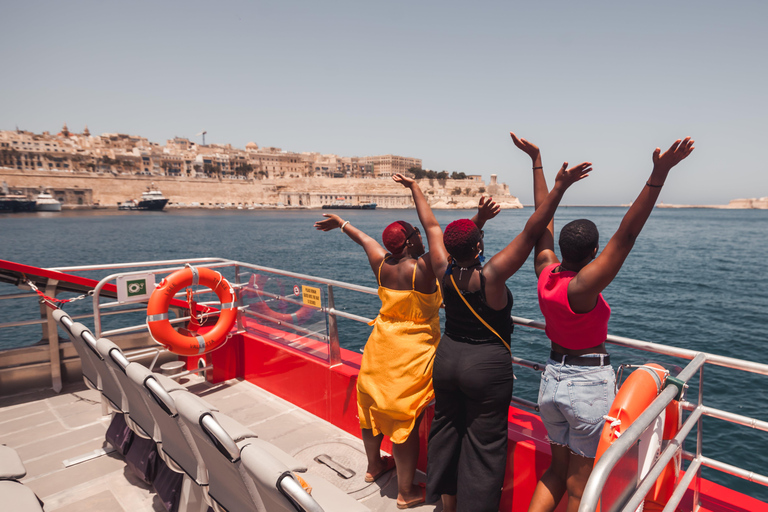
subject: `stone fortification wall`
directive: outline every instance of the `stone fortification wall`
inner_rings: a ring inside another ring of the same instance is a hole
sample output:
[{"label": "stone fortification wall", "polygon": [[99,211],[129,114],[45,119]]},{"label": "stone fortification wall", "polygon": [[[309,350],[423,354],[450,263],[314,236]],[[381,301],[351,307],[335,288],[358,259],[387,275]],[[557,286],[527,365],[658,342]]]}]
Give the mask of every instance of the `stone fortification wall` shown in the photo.
[{"label": "stone fortification wall", "polygon": [[768,197],[764,197],[760,198],[740,199],[731,200],[729,203],[728,208],[739,209],[768,209]]},{"label": "stone fortification wall", "polygon": [[[113,206],[131,199],[136,199],[153,184],[174,204],[192,205],[227,204],[234,205],[243,204],[284,205],[314,207],[330,202],[337,197],[348,197],[352,202],[371,201],[387,208],[410,208],[413,204],[408,190],[389,179],[309,178],[252,180],[159,176],[98,174],[86,172],[23,171],[0,168],[0,179],[13,189],[37,190],[44,188],[55,190],[80,190],[91,191],[86,195],[92,202],[107,206]],[[429,202],[437,208],[475,208],[480,195],[491,195],[505,208],[522,208],[520,202],[510,194],[506,184],[486,185],[482,181],[460,180],[424,180],[419,182]]]}]

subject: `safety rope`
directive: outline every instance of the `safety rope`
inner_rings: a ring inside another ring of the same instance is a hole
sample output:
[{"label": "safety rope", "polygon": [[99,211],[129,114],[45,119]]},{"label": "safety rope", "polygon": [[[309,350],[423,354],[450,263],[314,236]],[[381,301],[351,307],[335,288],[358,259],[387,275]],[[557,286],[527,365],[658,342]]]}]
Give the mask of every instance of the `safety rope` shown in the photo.
[{"label": "safety rope", "polygon": [[64,304],[84,299],[93,296],[95,291],[94,290],[90,290],[86,293],[76,297],[68,299],[59,299],[48,296],[39,289],[32,281],[28,279],[26,275],[22,273],[22,276],[28,286],[41,297],[40,303],[45,305],[52,309],[60,309],[60,304]]},{"label": "safety rope", "polygon": [[613,434],[618,438],[620,437],[622,433],[616,429],[621,425],[621,420],[607,415],[602,416],[605,420],[610,422],[610,427]]}]

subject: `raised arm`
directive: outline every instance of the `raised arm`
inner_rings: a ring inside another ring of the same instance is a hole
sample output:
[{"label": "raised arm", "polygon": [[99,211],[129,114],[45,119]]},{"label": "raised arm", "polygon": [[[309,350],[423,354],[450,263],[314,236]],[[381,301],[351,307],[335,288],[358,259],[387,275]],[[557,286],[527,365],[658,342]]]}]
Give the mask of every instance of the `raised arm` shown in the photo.
[{"label": "raised arm", "polygon": [[476,213],[471,220],[478,228],[482,230],[486,222],[499,214],[501,207],[494,201],[492,197],[485,198],[485,196],[481,196]]},{"label": "raised arm", "polygon": [[448,261],[448,253],[444,246],[442,230],[426,200],[419,186],[414,180],[399,173],[393,175],[393,180],[398,183],[411,190],[419,219],[426,233],[429,246],[428,258],[433,272],[436,276],[442,276],[447,267]]},{"label": "raised arm", "polygon": [[[510,135],[516,147],[526,153],[532,159],[534,203],[536,210],[543,203],[549,193],[544,175],[541,154],[539,148],[534,144],[510,132]],[[554,251],[554,217],[549,223],[546,230],[542,234],[536,242],[534,252],[535,256],[534,261],[534,268],[537,278],[545,267],[553,263],[560,263]]]},{"label": "raised arm", "polygon": [[359,229],[353,226],[347,221],[345,221],[335,214],[323,214],[326,219],[315,222],[314,227],[319,230],[328,231],[341,227],[342,232],[364,249],[368,258],[372,270],[376,273],[381,263],[386,256],[387,252],[377,241]]},{"label": "raised arm", "polygon": [[580,270],[569,286],[568,294],[571,306],[581,309],[593,307],[599,294],[612,281],[619,271],[646,222],[659,196],[662,187],[670,170],[694,150],[694,142],[689,136],[682,141],[678,139],[663,155],[658,147],[653,154],[653,171],[640,193],[625,215],[618,229],[599,256],[593,261]]},{"label": "raised arm", "polygon": [[544,232],[566,190],[574,183],[586,177],[592,169],[590,162],[585,162],[570,169],[566,169],[568,163],[564,163],[557,176],[554,187],[540,206],[536,209],[527,222],[523,231],[501,251],[492,257],[483,269],[487,279],[487,286],[501,285],[522,266],[539,238]]}]

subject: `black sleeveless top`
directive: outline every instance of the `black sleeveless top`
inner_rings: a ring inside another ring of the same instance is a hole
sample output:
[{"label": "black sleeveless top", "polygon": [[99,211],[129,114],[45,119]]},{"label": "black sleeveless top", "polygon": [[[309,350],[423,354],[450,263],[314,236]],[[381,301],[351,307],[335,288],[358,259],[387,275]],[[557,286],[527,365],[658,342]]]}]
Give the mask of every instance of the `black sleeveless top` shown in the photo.
[{"label": "black sleeveless top", "polygon": [[[445,307],[445,334],[453,340],[470,343],[477,343],[500,342],[499,338],[484,325],[480,321],[469,309],[459,296],[451,281],[451,274],[447,273],[443,278],[442,285],[443,296]],[[499,311],[493,309],[486,303],[485,294],[485,278],[480,269],[480,290],[473,292],[460,290],[463,296],[475,311],[479,315],[509,344],[513,330],[513,323],[511,317],[511,311],[513,304],[513,297],[509,289],[505,287],[507,294],[507,305]]]}]

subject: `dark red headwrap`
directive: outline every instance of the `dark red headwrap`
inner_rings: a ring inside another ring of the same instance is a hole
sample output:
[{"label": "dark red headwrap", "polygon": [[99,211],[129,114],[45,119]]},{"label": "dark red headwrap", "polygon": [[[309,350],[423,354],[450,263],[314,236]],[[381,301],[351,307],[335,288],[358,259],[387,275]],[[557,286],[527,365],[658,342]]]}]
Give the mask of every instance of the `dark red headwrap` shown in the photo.
[{"label": "dark red headwrap", "polygon": [[465,260],[473,256],[481,237],[480,231],[474,223],[469,219],[460,219],[450,223],[445,229],[443,239],[446,249],[453,258],[457,260]]},{"label": "dark red headwrap", "polygon": [[386,227],[382,235],[382,240],[387,251],[393,254],[400,252],[405,246],[409,230],[413,230],[405,221],[396,221]]}]

